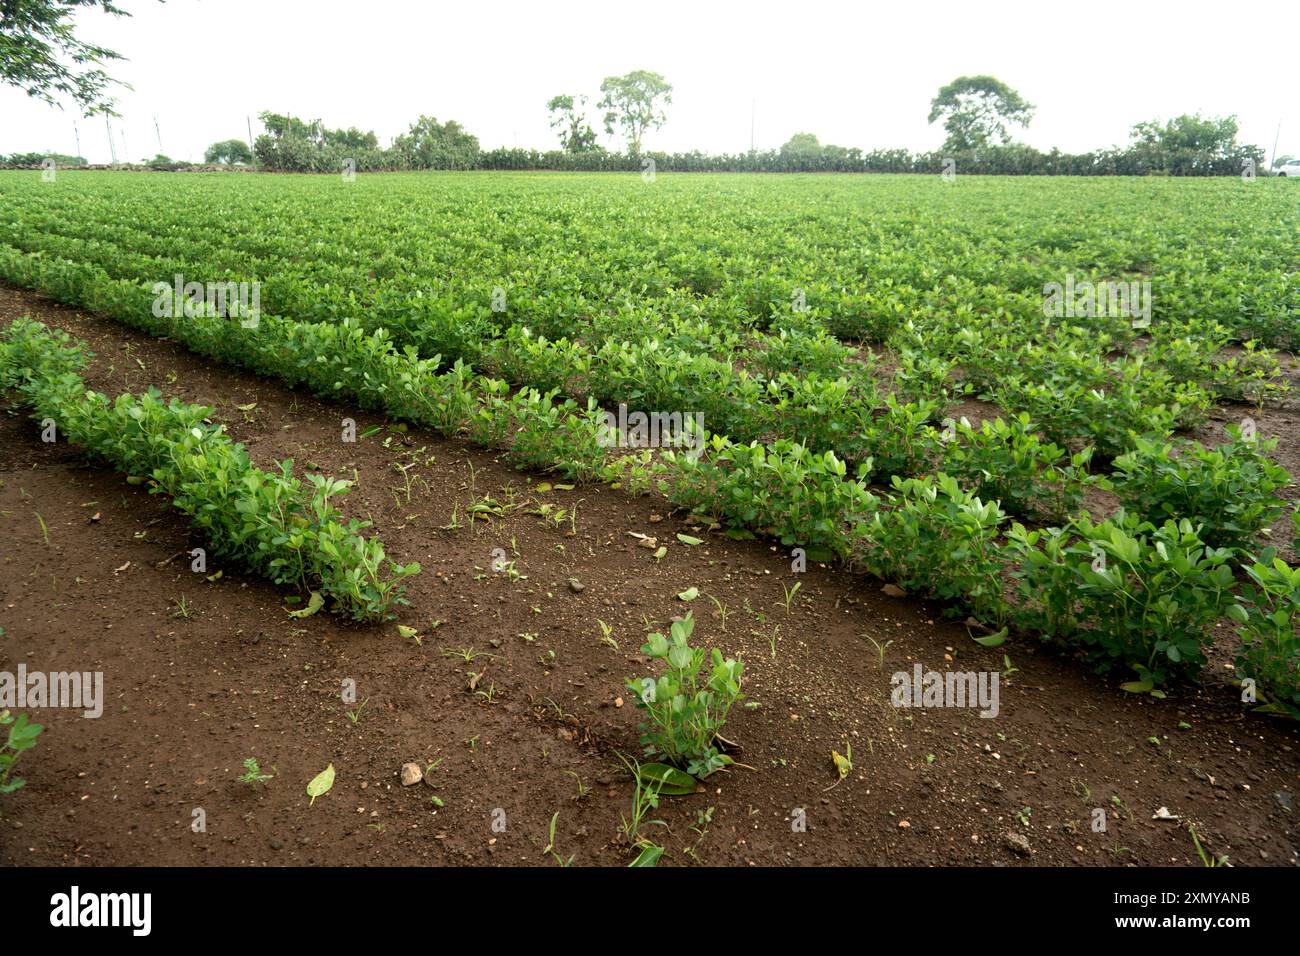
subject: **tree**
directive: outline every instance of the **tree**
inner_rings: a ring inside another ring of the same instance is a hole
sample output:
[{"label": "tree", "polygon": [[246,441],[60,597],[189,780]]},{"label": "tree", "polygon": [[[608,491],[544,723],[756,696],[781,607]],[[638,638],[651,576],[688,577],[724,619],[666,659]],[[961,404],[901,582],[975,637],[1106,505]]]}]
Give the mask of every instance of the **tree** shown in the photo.
[{"label": "tree", "polygon": [[1238,123],[1236,115],[1218,118],[1184,114],[1161,124],[1158,119],[1139,123],[1132,128],[1132,142],[1129,150],[1141,169],[1162,171],[1174,175],[1184,175],[1210,173],[1231,174],[1240,172],[1245,161],[1249,160],[1257,169],[1263,167],[1264,155],[1259,147],[1237,145]]},{"label": "tree", "polygon": [[409,132],[398,137],[393,143],[393,152],[400,156],[407,165],[413,168],[438,169],[472,168],[477,164],[480,148],[478,139],[453,119],[441,125],[435,118],[422,115],[410,128]]},{"label": "tree", "polygon": [[214,143],[205,151],[204,158],[205,163],[230,165],[235,164],[243,164],[247,165],[252,163],[252,154],[247,143],[239,139],[231,139]]},{"label": "tree", "polygon": [[49,153],[35,152],[27,153],[14,153],[5,158],[0,158],[0,162],[6,165],[17,166],[41,166],[45,160],[53,160],[58,167],[73,166],[84,166],[88,164],[84,157],[53,152]]},{"label": "tree", "polygon": [[635,156],[640,154],[643,134],[649,129],[660,129],[666,121],[664,107],[672,103],[672,86],[658,73],[638,69],[623,76],[609,76],[601,84],[602,99],[597,107],[606,111],[604,124],[606,132],[612,135],[616,125],[621,128],[627,140],[629,153]]},{"label": "tree", "polygon": [[378,139],[374,131],[362,131],[355,127],[351,127],[347,129],[323,129],[322,134],[324,141],[327,145],[357,152],[378,149]]},{"label": "tree", "polygon": [[80,7],[96,7],[113,16],[130,16],[107,0],[0,0],[0,81],[21,88],[30,96],[61,108],[60,98],[71,98],[87,116],[102,113],[115,116],[114,101],[106,92],[111,85],[124,85],[113,79],[100,67],[108,61],[125,59],[115,51],[79,40],[73,33],[72,17]]},{"label": "tree", "polygon": [[781,147],[780,152],[782,159],[789,160],[812,160],[822,156],[823,148],[816,135],[809,133],[796,133]]},{"label": "tree", "polygon": [[961,76],[940,89],[932,101],[928,122],[932,124],[943,116],[946,133],[945,149],[953,151],[968,151],[994,144],[1004,145],[1011,142],[1007,124],[1027,126],[1035,109],[1015,91],[993,76]]},{"label": "tree", "polygon": [[596,150],[596,133],[587,122],[585,112],[581,111],[587,103],[587,96],[556,95],[548,101],[547,108],[551,115],[550,126],[558,131],[562,148],[568,153],[575,154]]}]

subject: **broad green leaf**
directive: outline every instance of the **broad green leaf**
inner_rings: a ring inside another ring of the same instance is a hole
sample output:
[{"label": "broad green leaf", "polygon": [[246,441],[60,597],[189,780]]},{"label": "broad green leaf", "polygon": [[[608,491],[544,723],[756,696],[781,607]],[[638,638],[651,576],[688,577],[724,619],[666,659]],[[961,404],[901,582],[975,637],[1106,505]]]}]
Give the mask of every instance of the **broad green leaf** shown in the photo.
[{"label": "broad green leaf", "polygon": [[332,788],[335,777],[335,770],[331,762],[327,768],[310,781],[307,787],[307,793],[312,798],[309,806],[313,805],[316,798],[326,793]]},{"label": "broad green leaf", "polygon": [[324,600],[320,592],[312,590],[307,607],[297,610],[287,612],[290,617],[297,618],[305,618],[315,614],[324,606]]},{"label": "broad green leaf", "polygon": [[636,867],[655,867],[664,853],[664,848],[656,845],[647,845],[642,847],[637,857],[629,864],[629,868]]},{"label": "broad green leaf", "polygon": [[1127,682],[1120,685],[1120,689],[1132,693],[1150,693],[1154,687],[1154,683],[1150,680],[1138,681]]},{"label": "broad green leaf", "polygon": [[695,792],[697,781],[689,775],[673,767],[659,763],[649,763],[640,765],[639,776],[642,784],[653,784],[656,791],[663,795],[683,795]]}]

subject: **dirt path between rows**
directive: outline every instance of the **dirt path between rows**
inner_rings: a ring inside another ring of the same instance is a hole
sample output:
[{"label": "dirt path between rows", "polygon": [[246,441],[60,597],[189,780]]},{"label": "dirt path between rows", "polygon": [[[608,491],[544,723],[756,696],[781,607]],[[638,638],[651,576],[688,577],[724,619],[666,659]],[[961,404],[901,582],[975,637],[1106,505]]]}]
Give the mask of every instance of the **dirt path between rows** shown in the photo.
[{"label": "dirt path between rows", "polygon": [[[342,442],[344,417],[364,431],[382,419],[192,357],[181,348],[17,290],[0,289],[0,322],[28,314],[87,341],[96,354],[87,379],[108,394],[149,387],[208,406],[262,468],[282,458],[360,483],[340,504],[346,514],[369,517],[394,558],[423,564],[400,620],[418,630],[422,643],[401,638],[394,625],[361,628],[325,614],[292,620],[277,589],[214,563],[194,574],[184,553],[202,544],[168,503],[62,443],[45,445],[25,413],[0,416],[0,671],[103,671],[106,702],[99,720],[61,709],[32,712],[47,730],[18,765],[27,787],[0,801],[0,864],[556,864],[545,848],[556,812],[554,852],[578,865],[625,865],[631,858],[617,831],[633,792],[616,754],[636,754],[638,716],[623,679],[650,673],[638,650],[646,633],[693,609],[696,641],[745,658],[747,703],[726,725],[744,767],[713,775],[697,794],[665,799],[650,835],[667,847],[664,865],[984,864],[1199,865],[1185,823],[1193,822],[1207,848],[1236,864],[1295,865],[1300,847],[1291,803],[1300,767],[1295,726],[1247,713],[1227,683],[1226,659],[1216,658],[1199,687],[1179,686],[1165,702],[1126,695],[1076,662],[1022,640],[988,650],[930,605],[882,593],[880,581],[815,565],[796,576],[786,551],[691,524],[660,501],[596,486],[541,490],[546,477],[522,473],[467,444],[415,429]],[[900,709],[890,703],[890,676],[920,663],[925,669],[999,672],[999,714],[986,720],[974,708]],[[331,762],[338,772],[333,790],[309,805],[305,784]],[[429,785],[401,786],[398,770],[409,760],[430,766]],[[255,789],[236,781],[248,756],[275,778]],[[853,771],[838,786],[830,753],[852,744]],[[488,496],[504,513],[470,525],[468,506]],[[659,562],[629,532],[653,536],[669,550]],[[360,712],[340,698],[347,680],[355,681]],[[499,547],[516,574],[491,570]],[[674,596],[692,586],[702,595],[688,606]],[[678,532],[704,539],[698,547],[679,543]],[[1151,819],[1162,806],[1182,823]],[[802,585],[786,610],[785,588]]]}]

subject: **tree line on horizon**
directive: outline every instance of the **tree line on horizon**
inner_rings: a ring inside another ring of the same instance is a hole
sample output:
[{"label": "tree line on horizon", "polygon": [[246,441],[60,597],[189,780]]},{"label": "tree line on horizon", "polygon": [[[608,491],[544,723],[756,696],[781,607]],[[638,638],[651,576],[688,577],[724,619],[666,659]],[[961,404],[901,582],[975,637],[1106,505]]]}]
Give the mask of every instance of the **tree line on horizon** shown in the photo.
[{"label": "tree line on horizon", "polygon": [[[621,133],[626,149],[615,152],[600,145],[588,114],[589,99],[584,95],[556,94],[546,104],[560,149],[481,148],[478,138],[458,122],[422,115],[385,148],[373,131],[328,128],[322,121],[269,112],[258,114],[265,131],[250,144],[237,138],[215,142],[205,151],[205,164],[290,172],[437,170],[645,171],[710,172],[806,172],[939,173],[948,170],[965,174],[1024,175],[1152,175],[1201,176],[1239,175],[1245,170],[1264,171],[1264,154],[1261,148],[1237,143],[1237,117],[1178,116],[1165,122],[1154,120],[1135,124],[1128,145],[1079,153],[1040,150],[1012,139],[1009,127],[1027,125],[1035,109],[1016,92],[992,76],[960,77],[941,89],[931,102],[930,123],[943,121],[947,139],[939,150],[918,152],[902,149],[864,149],[821,143],[815,134],[799,131],[778,149],[718,154],[645,150],[645,134],[665,125],[673,87],[658,73],[641,70],[604,80],[597,106],[607,134]],[[160,155],[139,165],[161,170],[188,168],[188,164]],[[8,157],[5,165],[36,166],[48,156],[29,152]],[[79,157],[53,156],[59,165],[85,165]],[[1277,157],[1276,166],[1290,158]]]},{"label": "tree line on horizon", "polygon": [[[258,114],[266,131],[249,144],[239,138],[214,142],[205,153],[205,164],[291,172],[484,169],[608,171],[656,169],[666,171],[805,172],[856,172],[1117,175],[1231,175],[1264,170],[1264,152],[1259,147],[1237,143],[1237,117],[1178,116],[1163,123],[1155,119],[1134,125],[1128,145],[1075,154],[1042,150],[1012,141],[1010,127],[1027,127],[1036,109],[1015,90],[991,75],[960,76],[940,89],[930,104],[929,123],[942,122],[947,136],[940,150],[923,152],[895,149],[864,150],[821,143],[815,133],[797,132],[778,149],[731,154],[668,153],[644,149],[645,135],[665,125],[674,87],[659,73],[636,69],[624,75],[605,77],[594,109],[607,135],[621,134],[625,151],[611,151],[598,144],[586,94],[562,93],[545,103],[560,149],[481,148],[478,138],[455,120],[441,122],[423,114],[385,148],[373,131],[328,128],[322,121],[269,112]],[[61,100],[72,100],[85,115],[117,115],[109,90],[115,82],[102,67],[121,58],[116,52],[79,41],[70,20],[75,8],[98,0],[24,0],[26,15],[5,24],[0,51],[0,80],[61,109]],[[52,158],[58,165],[85,165],[84,159],[47,153],[16,153],[0,159],[0,165],[36,166]],[[191,168],[162,154],[139,164],[154,169]],[[123,17],[124,11],[104,2],[104,10]],[[1275,167],[1291,157],[1274,157]]]}]

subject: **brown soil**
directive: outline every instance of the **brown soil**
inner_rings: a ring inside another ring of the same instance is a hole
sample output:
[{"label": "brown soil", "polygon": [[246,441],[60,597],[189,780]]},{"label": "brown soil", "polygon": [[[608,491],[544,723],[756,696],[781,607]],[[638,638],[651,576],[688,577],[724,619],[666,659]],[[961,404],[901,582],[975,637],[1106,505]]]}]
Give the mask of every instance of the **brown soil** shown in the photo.
[{"label": "brown soil", "polygon": [[[880,581],[815,565],[796,578],[786,553],[767,543],[734,541],[671,512],[664,502],[595,486],[553,491],[472,446],[416,429],[342,443],[341,419],[353,417],[362,431],[378,418],[197,359],[180,348],[17,290],[0,290],[0,319],[28,314],[87,340],[97,355],[87,378],[109,394],[151,386],[208,405],[262,467],[282,457],[360,482],[343,510],[371,518],[391,555],[423,564],[400,620],[419,630],[422,644],[400,638],[394,625],[360,628],[328,615],[289,619],[281,591],[228,567],[212,582],[177,555],[201,544],[167,502],[64,444],[44,445],[26,414],[0,414],[0,669],[103,671],[107,702],[99,720],[52,708],[35,712],[46,732],[18,764],[28,786],[0,802],[0,864],[555,864],[543,851],[556,812],[555,851],[579,865],[624,865],[631,857],[618,838],[619,816],[630,813],[632,788],[616,753],[637,753],[637,711],[622,681],[650,670],[638,651],[649,619],[660,629],[689,606],[697,616],[696,640],[745,658],[748,702],[726,725],[742,766],[712,776],[696,795],[665,799],[651,830],[672,865],[978,864],[1200,865],[1184,825],[1151,819],[1158,807],[1195,824],[1207,849],[1238,864],[1295,865],[1300,844],[1291,805],[1299,768],[1296,726],[1245,713],[1218,658],[1198,686],[1178,686],[1166,701],[1126,695],[1076,661],[1021,640],[991,651],[926,603],[882,593]],[[982,720],[973,709],[894,709],[889,675],[912,668],[1003,671],[1005,653],[1016,670],[1001,681],[1000,715]],[[339,774],[332,790],[309,807],[305,784],[331,762]],[[486,495],[508,506],[503,515],[469,526],[466,507]],[[436,762],[430,787],[399,785],[401,764]],[[236,781],[250,755],[276,777],[255,789]],[[852,744],[853,770],[838,786],[830,754]],[[354,723],[339,695],[348,678],[365,704]],[[658,562],[628,532],[657,536],[669,553]],[[494,548],[503,548],[521,577],[491,571]],[[572,523],[537,514],[542,503],[577,514]],[[1093,808],[1106,809],[1106,833],[1092,832]],[[782,586],[803,583],[787,614]],[[688,606],[674,596],[692,585],[703,593]],[[794,808],[806,811],[807,832],[791,829]],[[602,643],[599,619],[610,624],[617,649]],[[678,531],[705,539],[697,548],[677,542]],[[196,808],[206,815],[206,833],[191,829]]]}]

